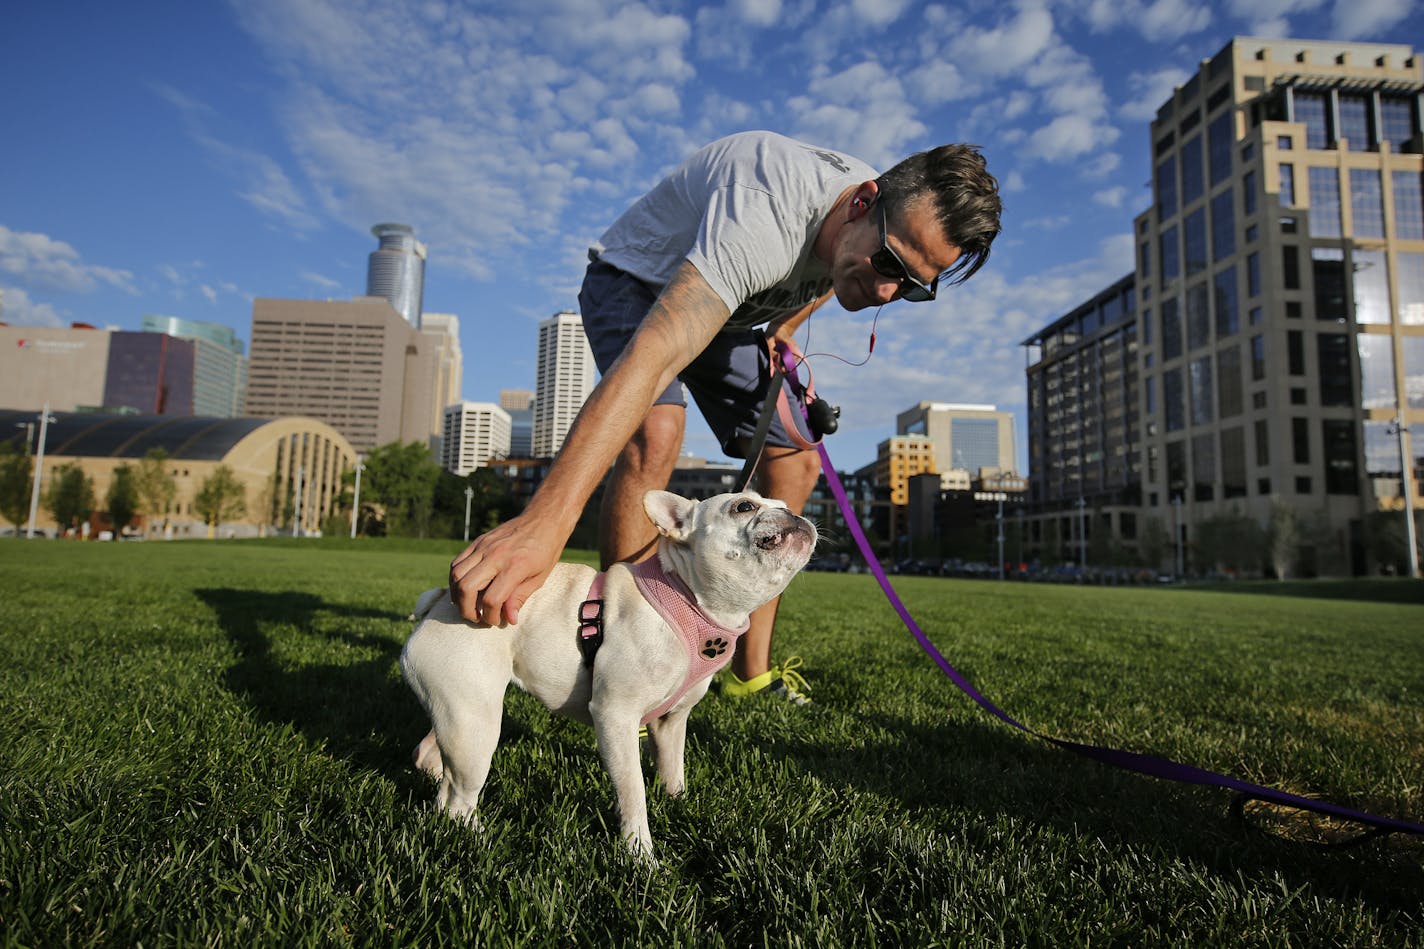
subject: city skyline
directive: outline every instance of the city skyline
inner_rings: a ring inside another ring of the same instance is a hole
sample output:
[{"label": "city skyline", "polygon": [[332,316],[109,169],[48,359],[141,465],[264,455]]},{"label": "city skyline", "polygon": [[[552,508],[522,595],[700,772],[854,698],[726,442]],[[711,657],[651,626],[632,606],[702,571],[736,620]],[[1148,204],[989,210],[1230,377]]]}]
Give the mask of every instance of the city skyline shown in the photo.
[{"label": "city skyline", "polygon": [[[136,331],[147,313],[227,324],[249,343],[253,298],[349,299],[362,293],[373,224],[404,221],[428,247],[425,310],[458,314],[470,368],[461,395],[479,401],[534,384],[538,321],[574,305],[586,247],[630,201],[697,145],[737,129],[765,127],[845,150],[883,168],[906,153],[951,139],[979,142],[1005,189],[1005,230],[985,271],[932,304],[893,303],[879,314],[876,354],[862,369],[826,356],[812,360],[819,389],[843,410],[840,432],[827,443],[839,468],[859,468],[893,432],[895,414],[923,399],[994,404],[1015,413],[1019,458],[1027,458],[1023,339],[1133,269],[1132,217],[1151,205],[1148,121],[1161,103],[1234,34],[1409,43],[1422,25],[1418,4],[1315,0],[1021,4],[943,6],[867,0],[831,7],[803,2],[688,6],[562,1],[504,13],[397,4],[333,6],[315,1],[253,4],[25,7],[12,18],[12,69],[31,80],[12,120],[0,209],[0,280],[8,323],[51,326],[81,321]],[[807,351],[863,360],[876,312],[845,314],[832,304],[812,319]],[[721,454],[701,423],[693,422],[685,450],[714,459]]]}]

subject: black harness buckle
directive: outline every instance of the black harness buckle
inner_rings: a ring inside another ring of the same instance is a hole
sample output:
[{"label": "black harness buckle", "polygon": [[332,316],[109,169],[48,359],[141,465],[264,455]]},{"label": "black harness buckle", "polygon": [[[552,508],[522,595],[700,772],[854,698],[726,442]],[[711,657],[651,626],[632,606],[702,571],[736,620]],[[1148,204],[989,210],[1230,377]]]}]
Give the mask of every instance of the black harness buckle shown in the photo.
[{"label": "black harness buckle", "polygon": [[595,656],[604,639],[604,633],[602,617],[603,599],[590,599],[582,602],[579,608],[579,645],[584,657],[584,663],[587,667],[592,668]]}]

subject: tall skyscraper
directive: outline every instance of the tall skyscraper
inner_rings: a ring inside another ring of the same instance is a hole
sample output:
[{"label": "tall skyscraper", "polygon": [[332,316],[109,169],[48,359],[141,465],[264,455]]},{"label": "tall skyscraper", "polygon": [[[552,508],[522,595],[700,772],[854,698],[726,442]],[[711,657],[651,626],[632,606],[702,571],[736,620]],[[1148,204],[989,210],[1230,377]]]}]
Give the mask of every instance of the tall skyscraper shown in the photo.
[{"label": "tall skyscraper", "polygon": [[[1137,473],[1142,514],[1166,524],[1182,523],[1178,537],[1189,552],[1201,522],[1239,512],[1265,525],[1281,504],[1316,523],[1305,542],[1314,569],[1335,574],[1370,569],[1367,536],[1372,515],[1404,508],[1402,489],[1424,473],[1424,153],[1421,118],[1424,71],[1411,48],[1402,45],[1235,38],[1162,104],[1151,126],[1154,206],[1136,218],[1135,294],[1118,285],[1034,335],[1029,378],[1034,490],[1041,501],[1039,459],[1055,441],[1080,439],[1082,420],[1142,419],[1121,429]],[[1132,503],[1134,493],[1092,475],[1094,438],[1082,439],[1077,479],[1088,502]],[[1140,384],[1100,389],[1081,371],[1071,377],[1054,369],[1071,357],[1097,361],[1095,373],[1136,371]],[[1406,423],[1405,455],[1391,423],[1398,416]]]},{"label": "tall skyscraper", "polygon": [[422,324],[424,266],[427,254],[427,247],[415,238],[414,230],[408,225],[393,223],[382,223],[374,226],[370,231],[379,241],[379,247],[369,255],[366,295],[385,298],[410,326],[420,330]]},{"label": "tall skyscraper", "polygon": [[500,390],[499,405],[509,413],[511,421],[511,431],[510,458],[532,458],[533,413],[534,391],[521,390]]},{"label": "tall skyscraper", "polygon": [[462,401],[444,408],[444,425],[441,452],[441,467],[461,477],[493,460],[507,458],[510,454],[511,421],[508,412],[493,403]]},{"label": "tall skyscraper", "polygon": [[441,433],[443,407],[450,402],[449,390],[441,391],[442,361],[447,355],[448,334],[417,332],[381,297],[358,297],[349,302],[257,299],[253,307],[250,366],[245,406],[246,415],[262,417],[305,415],[327,422],[363,453],[390,441],[418,441],[436,451]]},{"label": "tall skyscraper", "polygon": [[927,435],[934,444],[935,471],[944,472],[955,470],[968,471],[970,478],[977,478],[982,468],[1010,472],[1016,470],[1013,417],[1011,413],[998,411],[995,406],[923,401],[897,416],[897,435]]},{"label": "tall skyscraper", "polygon": [[423,337],[433,349],[435,372],[429,382],[432,390],[428,400],[434,414],[432,424],[438,432],[443,427],[443,412],[445,407],[460,402],[462,397],[463,369],[462,351],[459,339],[459,318],[452,314],[427,313],[422,316],[420,331]]},{"label": "tall skyscraper", "polygon": [[142,331],[162,334],[191,341],[195,344],[193,395],[193,414],[209,417],[236,417],[242,414],[242,402],[246,381],[246,358],[243,345],[232,328],[222,324],[155,315],[144,315],[142,323]]},{"label": "tall skyscraper", "polygon": [[532,452],[535,457],[553,457],[560,450],[578,412],[592,391],[595,383],[596,367],[579,315],[571,312],[559,312],[539,324],[539,343],[537,367],[537,387],[535,396]]}]

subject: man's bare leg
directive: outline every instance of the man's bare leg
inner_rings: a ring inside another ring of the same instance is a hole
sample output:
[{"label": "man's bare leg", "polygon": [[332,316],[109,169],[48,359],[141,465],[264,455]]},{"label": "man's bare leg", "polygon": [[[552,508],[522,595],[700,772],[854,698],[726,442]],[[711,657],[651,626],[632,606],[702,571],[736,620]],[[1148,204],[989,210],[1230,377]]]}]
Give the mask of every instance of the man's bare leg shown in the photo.
[{"label": "man's bare leg", "polygon": [[[766,446],[758,467],[757,489],[763,496],[783,500],[794,513],[800,514],[816,485],[820,472],[820,456],[816,452]],[[751,613],[749,630],[739,639],[732,662],[732,670],[739,679],[746,681],[769,671],[774,624],[780,597]]]},{"label": "man's bare leg", "polygon": [[666,489],[680,451],[685,424],[686,408],[678,405],[654,405],[633,437],[616,461],[605,491],[600,512],[600,551],[602,570],[617,562],[643,560],[654,551],[657,534],[643,507],[643,497],[647,491]]}]

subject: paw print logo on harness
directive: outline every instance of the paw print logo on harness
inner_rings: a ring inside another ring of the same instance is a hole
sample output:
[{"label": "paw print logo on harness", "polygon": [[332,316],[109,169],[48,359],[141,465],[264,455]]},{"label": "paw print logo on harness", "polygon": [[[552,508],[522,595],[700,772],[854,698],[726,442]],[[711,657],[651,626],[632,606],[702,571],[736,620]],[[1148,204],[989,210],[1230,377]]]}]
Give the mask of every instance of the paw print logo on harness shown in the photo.
[{"label": "paw print logo on harness", "polygon": [[725,653],[729,645],[726,639],[720,636],[707,639],[704,643],[700,653],[707,659],[712,660],[717,658]]}]

